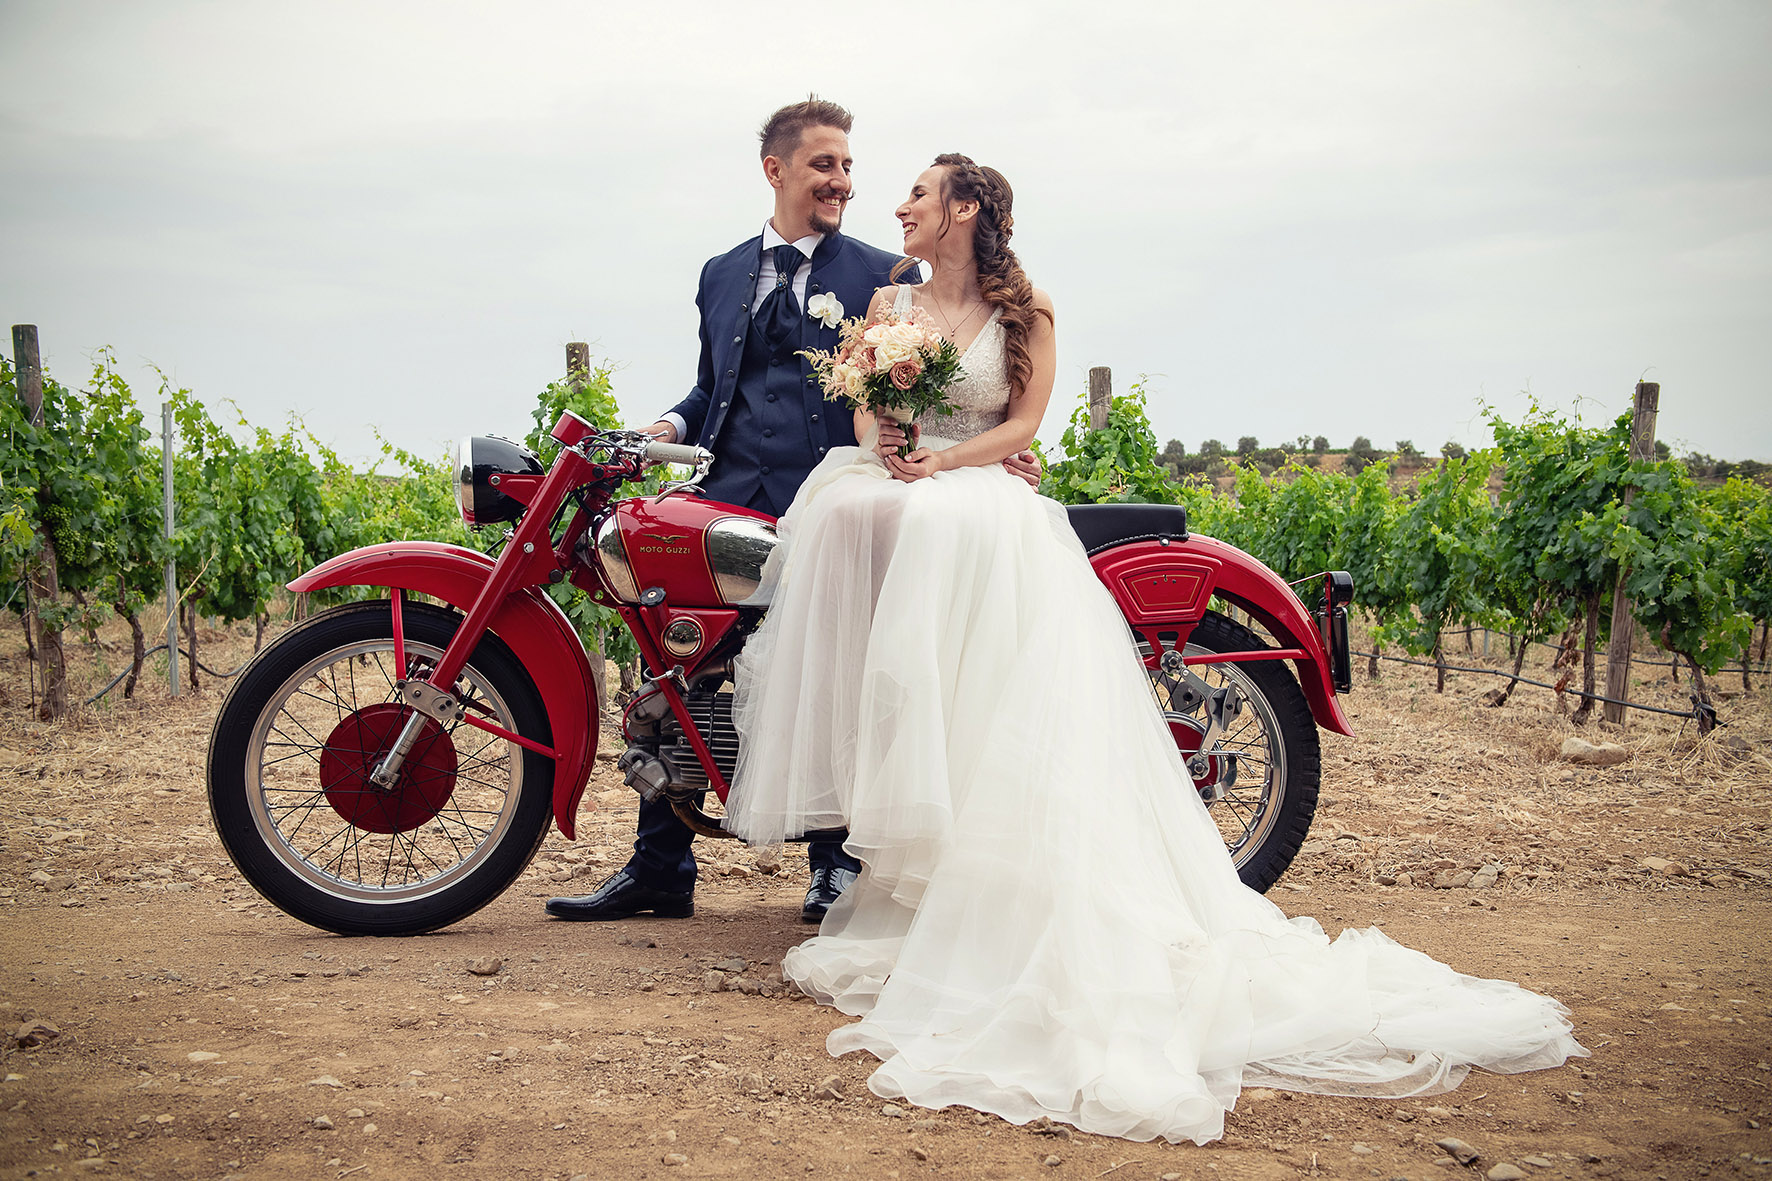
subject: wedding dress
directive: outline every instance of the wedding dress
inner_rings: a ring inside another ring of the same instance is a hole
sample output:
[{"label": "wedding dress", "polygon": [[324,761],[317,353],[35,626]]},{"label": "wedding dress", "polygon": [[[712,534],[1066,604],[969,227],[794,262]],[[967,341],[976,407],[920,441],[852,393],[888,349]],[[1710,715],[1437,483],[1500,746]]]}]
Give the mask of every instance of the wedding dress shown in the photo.
[{"label": "wedding dress", "polygon": [[[1467,977],[1368,928],[1329,940],[1314,919],[1291,918],[1241,883],[1154,703],[1122,618],[1093,573],[1062,509],[998,466],[962,468],[910,483],[893,480],[871,449],[836,449],[814,470],[779,526],[783,540],[765,573],[770,612],[738,661],[735,715],[743,740],[726,826],[758,843],[845,824],[864,869],[811,938],[784,958],[783,973],[815,998],[862,1019],[829,1035],[832,1055],[863,1049],[882,1059],[869,1084],[875,1094],[933,1108],[959,1103],[1021,1124],[1040,1116],[1126,1139],[1213,1140],[1245,1085],[1363,1096],[1427,1095],[1456,1087],[1471,1065],[1507,1072],[1544,1068],[1583,1054],[1561,1004],[1506,982]],[[1001,326],[994,314],[962,358],[965,376],[948,391],[959,412],[924,426],[923,445],[945,447],[1004,422],[1009,398]]]}]

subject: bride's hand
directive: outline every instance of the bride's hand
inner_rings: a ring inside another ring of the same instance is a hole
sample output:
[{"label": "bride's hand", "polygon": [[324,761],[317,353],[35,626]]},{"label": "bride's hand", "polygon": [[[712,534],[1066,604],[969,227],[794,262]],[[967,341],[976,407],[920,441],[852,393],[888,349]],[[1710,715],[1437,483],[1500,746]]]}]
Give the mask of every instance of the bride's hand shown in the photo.
[{"label": "bride's hand", "polygon": [[902,459],[894,453],[887,454],[884,458],[890,472],[897,479],[907,482],[929,477],[943,470],[940,453],[926,448],[918,448]]},{"label": "bride's hand", "polygon": [[877,420],[878,436],[875,447],[876,452],[883,460],[890,456],[896,456],[898,449],[909,441],[901,425],[892,419],[882,417]]}]

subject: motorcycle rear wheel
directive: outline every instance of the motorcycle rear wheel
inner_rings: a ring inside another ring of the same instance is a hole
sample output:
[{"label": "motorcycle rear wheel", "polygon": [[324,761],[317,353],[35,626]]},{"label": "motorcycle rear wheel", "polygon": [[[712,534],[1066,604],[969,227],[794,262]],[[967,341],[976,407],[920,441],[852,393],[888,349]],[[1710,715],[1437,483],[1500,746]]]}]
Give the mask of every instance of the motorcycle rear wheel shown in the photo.
[{"label": "motorcycle rear wheel", "polygon": [[[402,612],[408,670],[395,669],[391,605],[379,601],[348,604],[313,617],[270,644],[237,679],[217,717],[208,758],[208,795],[216,831],[241,874],[270,901],[300,921],[344,935],[409,935],[441,928],[472,914],[508,888],[533,857],[547,831],[554,761],[464,723],[428,724],[391,790],[379,791],[366,778],[409,716],[394,687],[415,663],[435,663],[461,620],[454,612],[409,601]],[[526,670],[501,640],[490,634],[481,641],[457,681],[472,709],[504,728],[551,746],[546,712]]]},{"label": "motorcycle rear wheel", "polygon": [[[1321,749],[1315,721],[1297,681],[1282,660],[1187,666],[1211,692],[1233,684],[1245,703],[1239,716],[1229,724],[1213,749],[1234,753],[1234,778],[1208,806],[1243,883],[1265,893],[1289,867],[1306,837],[1317,805],[1321,779]],[[1152,691],[1181,747],[1184,763],[1197,751],[1206,723],[1204,704],[1190,699],[1185,678],[1159,668],[1150,670]],[[1267,647],[1253,631],[1215,612],[1208,612],[1190,634],[1183,655],[1244,651]],[[1223,772],[1223,761],[1207,758],[1208,784]],[[1148,653],[1141,642],[1140,657]]]}]

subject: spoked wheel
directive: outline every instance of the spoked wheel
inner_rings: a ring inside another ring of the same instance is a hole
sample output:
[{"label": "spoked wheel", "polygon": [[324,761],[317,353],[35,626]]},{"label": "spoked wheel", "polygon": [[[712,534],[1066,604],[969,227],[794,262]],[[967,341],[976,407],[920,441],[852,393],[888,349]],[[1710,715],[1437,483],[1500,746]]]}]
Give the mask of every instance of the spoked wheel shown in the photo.
[{"label": "spoked wheel", "polygon": [[[545,834],[553,781],[552,760],[464,723],[439,724],[427,719],[393,786],[378,786],[369,778],[413,714],[400,700],[395,684],[417,666],[436,663],[461,617],[438,608],[408,602],[403,612],[407,669],[396,668],[390,606],[385,601],[347,605],[316,616],[267,647],[239,677],[218,715],[209,753],[208,784],[213,823],[238,869],[262,894],[295,918],[341,934],[409,935],[446,926],[479,909],[509,886],[530,861]],[[503,642],[490,635],[481,641],[455,686],[473,712],[504,728],[551,746],[545,711],[528,674]]]},{"label": "spoked wheel", "polygon": [[[1290,865],[1306,837],[1317,803],[1321,777],[1320,746],[1315,721],[1296,679],[1281,660],[1225,664],[1207,664],[1150,670],[1152,688],[1195,784],[1218,827],[1243,882],[1264,893]],[[1251,650],[1266,646],[1251,630],[1209,611],[1190,634],[1184,655]],[[1203,750],[1216,711],[1221,723],[1219,735]]]}]

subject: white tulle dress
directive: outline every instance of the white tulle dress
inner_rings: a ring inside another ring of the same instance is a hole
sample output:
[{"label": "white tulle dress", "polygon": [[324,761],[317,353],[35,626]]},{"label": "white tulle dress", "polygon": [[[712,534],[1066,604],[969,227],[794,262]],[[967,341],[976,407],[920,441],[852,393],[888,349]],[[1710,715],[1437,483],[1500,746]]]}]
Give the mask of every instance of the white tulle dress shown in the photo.
[{"label": "white tulle dress", "polygon": [[[1372,930],[1349,930],[1332,942],[1311,918],[1292,919],[1239,881],[1217,830],[1189,781],[1116,607],[1093,573],[1062,509],[998,466],[959,469],[908,484],[894,480],[871,452],[845,447],[819,464],[780,523],[784,543],[765,574],[773,605],[739,661],[735,712],[743,743],[726,824],[757,843],[843,825],[865,870],[830,910],[817,935],[787,954],[783,973],[815,998],[862,1019],[829,1035],[830,1053],[866,1050],[882,1060],[869,1085],[876,1094],[932,1108],[961,1104],[1020,1123],[1043,1116],[1092,1132],[1135,1139],[1214,1140],[1245,1085],[1363,1096],[1427,1095],[1455,1087],[1473,1064],[1504,1073],[1549,1067],[1583,1054],[1561,1004],[1506,982],[1467,977]],[[963,358],[966,376],[950,393],[962,412],[925,429],[925,444],[945,446],[1003,422],[1008,398],[1000,327],[994,317]]]}]

